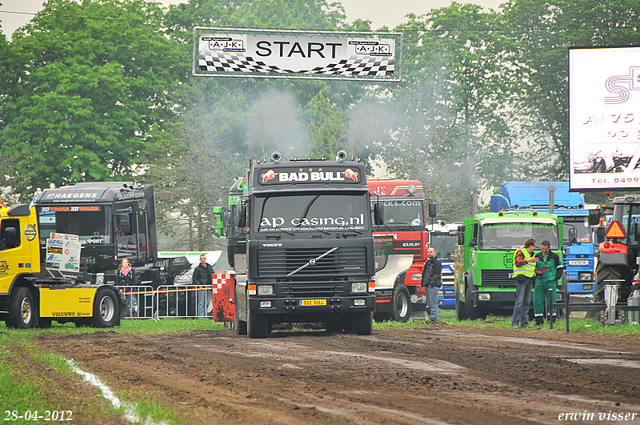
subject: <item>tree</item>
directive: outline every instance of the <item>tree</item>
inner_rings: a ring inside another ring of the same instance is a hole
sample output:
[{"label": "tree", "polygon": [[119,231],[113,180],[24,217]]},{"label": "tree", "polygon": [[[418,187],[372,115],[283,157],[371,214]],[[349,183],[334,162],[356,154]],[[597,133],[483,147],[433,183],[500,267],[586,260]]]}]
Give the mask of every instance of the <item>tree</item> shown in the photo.
[{"label": "tree", "polygon": [[510,69],[510,58],[501,43],[498,33],[494,28],[499,16],[494,12],[485,12],[477,5],[452,3],[450,7],[433,10],[420,18],[410,14],[408,22],[398,28],[405,33],[404,46],[404,81],[392,90],[394,100],[406,118],[392,141],[382,147],[381,153],[398,177],[417,178],[425,183],[427,194],[439,204],[440,216],[448,220],[457,220],[469,215],[472,209],[472,194],[491,186],[518,172],[518,164],[514,162],[514,132],[510,124],[509,109],[513,100],[507,95],[515,77]]},{"label": "tree", "polygon": [[2,109],[2,120],[5,124],[0,139],[4,151],[11,155],[23,154],[22,159],[10,166],[8,183],[24,195],[51,182],[59,185],[85,181],[110,180],[135,175],[137,164],[142,163],[152,129],[163,125],[174,113],[174,104],[169,97],[173,89],[185,76],[186,67],[181,67],[177,59],[176,45],[159,32],[165,15],[158,4],[137,0],[85,0],[80,4],[67,0],[50,0],[32,22],[14,34],[12,48],[17,63],[12,69],[11,79],[20,82]]},{"label": "tree", "polygon": [[567,49],[571,47],[606,46],[637,46],[640,42],[640,1],[616,0],[604,2],[592,0],[576,2],[568,0],[512,0],[503,5],[504,26],[510,29],[511,50],[518,61],[518,74],[522,83],[514,87],[518,96],[518,115],[521,119],[522,130],[531,141],[531,173],[538,178],[553,180],[568,178],[569,150],[569,130]]}]

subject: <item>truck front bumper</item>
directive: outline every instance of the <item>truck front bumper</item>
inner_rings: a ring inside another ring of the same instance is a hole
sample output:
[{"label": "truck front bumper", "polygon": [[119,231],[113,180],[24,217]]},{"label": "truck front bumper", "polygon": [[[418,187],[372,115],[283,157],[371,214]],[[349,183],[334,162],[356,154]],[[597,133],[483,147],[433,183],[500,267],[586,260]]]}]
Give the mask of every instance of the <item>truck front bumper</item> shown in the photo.
[{"label": "truck front bumper", "polygon": [[313,299],[305,298],[289,298],[259,297],[249,298],[249,308],[251,312],[255,312],[261,314],[270,314],[309,315],[328,313],[347,313],[356,312],[373,311],[375,304],[375,296],[371,294],[363,294],[360,296],[338,297]]}]

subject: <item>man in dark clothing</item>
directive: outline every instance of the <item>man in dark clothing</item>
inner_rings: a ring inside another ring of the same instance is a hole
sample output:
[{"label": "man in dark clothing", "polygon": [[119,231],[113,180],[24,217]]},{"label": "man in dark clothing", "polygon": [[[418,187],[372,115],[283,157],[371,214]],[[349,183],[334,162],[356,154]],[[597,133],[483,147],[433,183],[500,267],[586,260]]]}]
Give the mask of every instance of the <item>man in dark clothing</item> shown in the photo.
[{"label": "man in dark clothing", "polygon": [[[546,240],[542,242],[542,251],[535,256],[537,259],[535,272],[536,276],[534,290],[534,312],[536,325],[541,326],[544,322],[544,303],[548,296],[549,289],[552,289],[552,302],[556,303],[557,280],[562,277],[563,270],[560,266],[560,259],[558,255],[550,250],[550,242]],[[557,310],[554,309],[552,314],[555,316]]]},{"label": "man in dark clothing", "polygon": [[425,321],[430,313],[431,322],[438,322],[438,302],[437,297],[442,284],[442,264],[436,257],[435,248],[429,248],[427,252],[428,260],[424,262],[424,267],[422,275],[422,282],[421,284],[425,289],[427,303],[427,307],[425,313]]},{"label": "man in dark clothing", "polygon": [[196,291],[197,295],[197,300],[198,316],[206,316],[206,308],[212,299],[212,278],[213,270],[212,266],[207,263],[205,254],[200,254],[200,263],[194,270],[192,278],[192,283],[195,285],[206,287],[206,289]]}]

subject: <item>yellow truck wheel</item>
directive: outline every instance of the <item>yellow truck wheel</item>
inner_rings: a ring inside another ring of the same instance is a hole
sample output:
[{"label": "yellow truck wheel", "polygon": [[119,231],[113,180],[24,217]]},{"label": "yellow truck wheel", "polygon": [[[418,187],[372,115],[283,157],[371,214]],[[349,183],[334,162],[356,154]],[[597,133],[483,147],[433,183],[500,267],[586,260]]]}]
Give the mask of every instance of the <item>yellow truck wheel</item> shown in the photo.
[{"label": "yellow truck wheel", "polygon": [[119,298],[113,290],[105,288],[98,289],[94,300],[93,319],[93,326],[102,328],[113,327],[119,324],[120,320],[120,307]]},{"label": "yellow truck wheel", "polygon": [[34,326],[36,319],[36,310],[32,294],[28,288],[22,287],[16,288],[11,296],[10,303],[10,309],[8,318],[6,321],[6,325],[11,328],[28,329]]}]

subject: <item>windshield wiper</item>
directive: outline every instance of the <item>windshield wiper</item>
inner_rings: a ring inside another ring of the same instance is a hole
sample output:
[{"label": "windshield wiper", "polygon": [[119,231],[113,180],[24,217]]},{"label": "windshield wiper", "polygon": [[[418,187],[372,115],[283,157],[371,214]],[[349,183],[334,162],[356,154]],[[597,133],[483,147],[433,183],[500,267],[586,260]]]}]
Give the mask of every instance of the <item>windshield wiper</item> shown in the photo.
[{"label": "windshield wiper", "polygon": [[314,259],[310,259],[307,263],[301,266],[295,270],[286,275],[288,277],[311,265],[315,265],[317,261],[337,250],[340,247],[335,247],[320,255],[320,256]]}]

